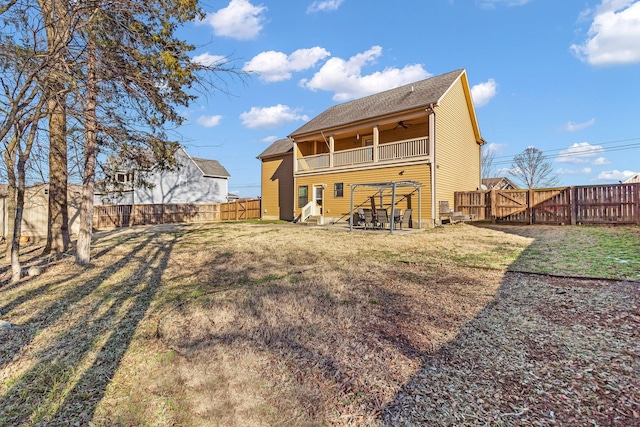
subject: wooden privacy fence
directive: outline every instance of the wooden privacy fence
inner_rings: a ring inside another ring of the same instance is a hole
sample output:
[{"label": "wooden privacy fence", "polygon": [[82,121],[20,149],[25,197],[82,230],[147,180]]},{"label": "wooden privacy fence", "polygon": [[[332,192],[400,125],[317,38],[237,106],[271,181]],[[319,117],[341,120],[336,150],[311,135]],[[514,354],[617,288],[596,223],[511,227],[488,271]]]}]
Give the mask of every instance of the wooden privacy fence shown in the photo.
[{"label": "wooden privacy fence", "polygon": [[250,199],[218,204],[152,204],[130,205],[103,205],[94,207],[93,227],[97,229],[156,224],[237,220],[260,219],[261,199]]},{"label": "wooden privacy fence", "polygon": [[544,189],[518,190],[498,190],[463,192],[455,192],[455,210],[467,214],[475,214],[475,220],[510,223],[547,224],[640,224],[640,183],[588,186],[578,186]]}]

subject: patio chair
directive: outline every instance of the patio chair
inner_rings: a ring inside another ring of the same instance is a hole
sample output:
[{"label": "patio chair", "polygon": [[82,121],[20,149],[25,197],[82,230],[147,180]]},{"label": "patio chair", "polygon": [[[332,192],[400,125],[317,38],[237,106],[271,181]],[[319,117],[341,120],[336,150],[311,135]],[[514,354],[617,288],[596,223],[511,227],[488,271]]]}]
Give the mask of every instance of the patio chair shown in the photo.
[{"label": "patio chair", "polygon": [[389,219],[387,211],[384,209],[379,209],[376,211],[377,215],[376,221],[378,226],[382,229],[384,229],[385,228],[387,223],[389,223]]},{"label": "patio chair", "polygon": [[369,209],[363,209],[364,219],[364,226],[366,230],[369,226],[373,227],[374,223],[373,214],[371,210]]},{"label": "patio chair", "polygon": [[402,209],[394,209],[396,208],[392,209],[393,221],[396,226],[400,223],[402,216]]},{"label": "patio chair", "polygon": [[411,219],[412,209],[406,209],[402,218],[399,222],[400,226],[400,229],[402,229],[403,225],[407,226],[407,228],[410,224]]},{"label": "patio chair", "polygon": [[449,206],[449,202],[447,201],[440,201],[439,204],[439,216],[442,224],[443,223],[452,223],[453,221],[454,211]]},{"label": "patio chair", "polygon": [[365,224],[365,216],[364,212],[362,208],[358,208],[356,212],[353,216],[354,220],[353,225],[356,226],[364,226]]}]

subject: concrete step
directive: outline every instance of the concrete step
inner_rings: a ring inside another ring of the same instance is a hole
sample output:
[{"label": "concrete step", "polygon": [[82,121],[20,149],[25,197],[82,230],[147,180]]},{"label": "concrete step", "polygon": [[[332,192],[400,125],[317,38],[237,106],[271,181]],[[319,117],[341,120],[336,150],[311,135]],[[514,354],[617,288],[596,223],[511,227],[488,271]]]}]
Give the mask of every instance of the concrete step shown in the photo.
[{"label": "concrete step", "polygon": [[316,226],[321,225],[322,219],[320,216],[312,216],[307,219],[307,220],[303,222],[299,222],[298,224],[308,226]]}]

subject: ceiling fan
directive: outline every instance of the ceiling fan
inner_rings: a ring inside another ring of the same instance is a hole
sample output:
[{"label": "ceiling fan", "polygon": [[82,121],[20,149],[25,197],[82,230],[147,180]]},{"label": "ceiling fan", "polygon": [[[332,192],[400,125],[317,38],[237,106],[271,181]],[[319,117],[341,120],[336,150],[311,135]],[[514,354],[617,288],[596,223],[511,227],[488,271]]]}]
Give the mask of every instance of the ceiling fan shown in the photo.
[{"label": "ceiling fan", "polygon": [[406,129],[409,128],[407,127],[412,125],[410,123],[406,123],[403,121],[399,121],[393,129],[395,130],[396,129],[399,127]]}]

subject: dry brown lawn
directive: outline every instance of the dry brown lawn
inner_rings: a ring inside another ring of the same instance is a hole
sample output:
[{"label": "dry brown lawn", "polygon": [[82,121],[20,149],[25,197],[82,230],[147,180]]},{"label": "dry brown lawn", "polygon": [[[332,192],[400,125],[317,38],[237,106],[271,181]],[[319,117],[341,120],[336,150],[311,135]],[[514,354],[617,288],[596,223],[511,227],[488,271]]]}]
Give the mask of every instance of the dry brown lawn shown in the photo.
[{"label": "dry brown lawn", "polygon": [[455,225],[422,232],[357,232],[276,224],[218,224],[154,226],[97,233],[91,268],[77,267],[70,256],[55,260],[41,258],[35,247],[25,247],[24,263],[43,265],[44,274],[10,286],[5,266],[0,289],[0,319],[12,325],[0,330],[0,425],[188,426],[315,425],[640,425],[640,282],[553,277],[508,271],[525,264],[523,252],[567,228],[528,228],[525,233],[510,228]]}]

